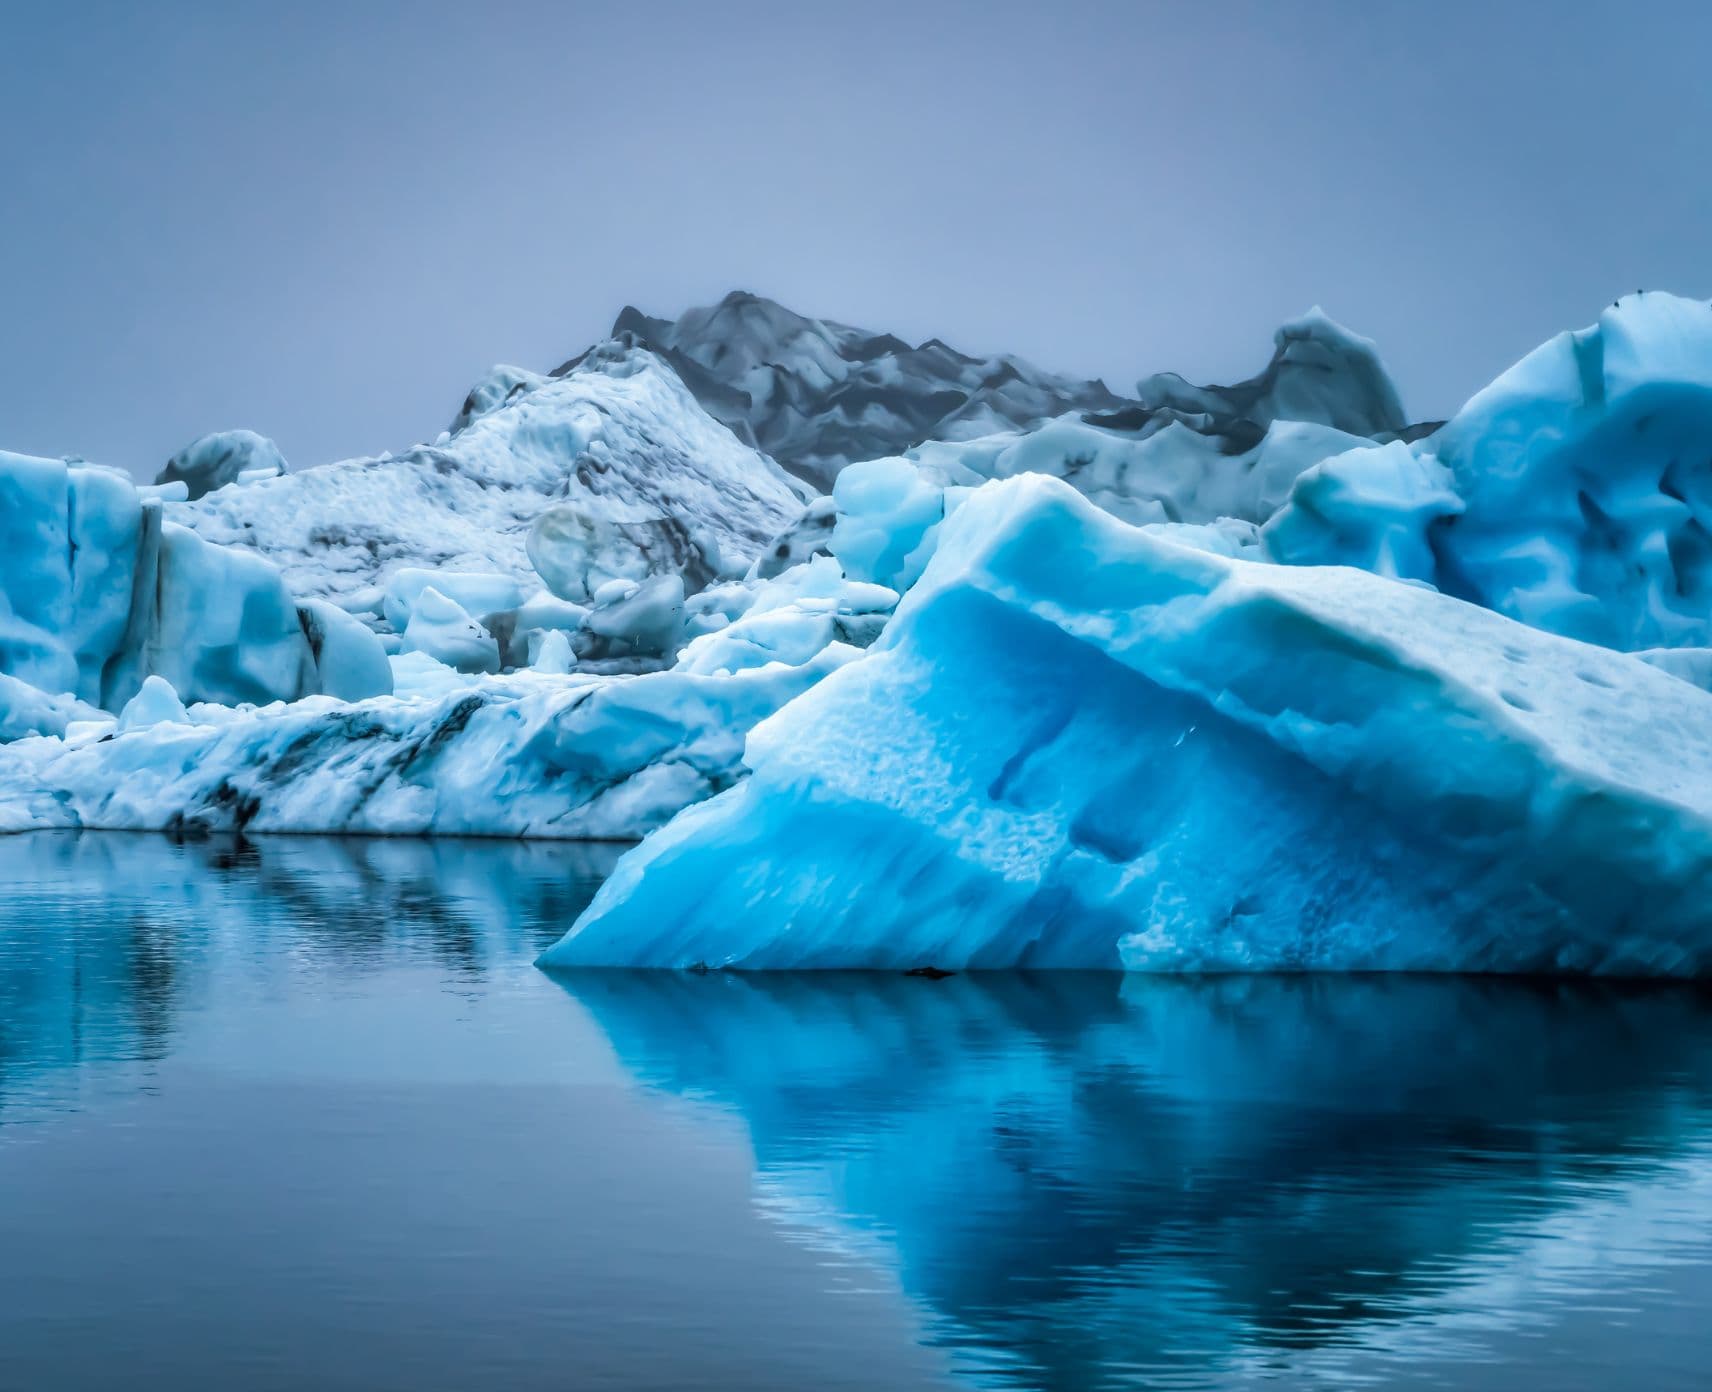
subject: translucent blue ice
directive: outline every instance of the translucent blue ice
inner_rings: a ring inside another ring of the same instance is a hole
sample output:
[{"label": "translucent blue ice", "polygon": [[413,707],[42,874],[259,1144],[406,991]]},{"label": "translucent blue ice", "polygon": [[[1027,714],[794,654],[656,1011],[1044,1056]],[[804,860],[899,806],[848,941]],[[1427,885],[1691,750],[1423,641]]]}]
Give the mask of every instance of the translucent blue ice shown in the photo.
[{"label": "translucent blue ice", "polygon": [[750,733],[750,780],[678,817],[627,857],[568,936],[544,955],[547,965],[914,968],[1393,969],[1689,974],[1712,966],[1712,696],[1635,659],[1529,628],[1482,608],[1355,569],[1263,565],[1192,549],[1111,518],[1057,480],[1031,476],[982,487],[946,520],[934,558],[871,656],[842,668]]}]

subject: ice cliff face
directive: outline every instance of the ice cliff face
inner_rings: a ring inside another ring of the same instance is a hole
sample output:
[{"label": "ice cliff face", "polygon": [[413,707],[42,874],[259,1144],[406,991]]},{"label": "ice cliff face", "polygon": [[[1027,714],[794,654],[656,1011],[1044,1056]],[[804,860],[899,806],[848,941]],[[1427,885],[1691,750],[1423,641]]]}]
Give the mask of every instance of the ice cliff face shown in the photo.
[{"label": "ice cliff face", "polygon": [[[133,696],[148,675],[161,675],[190,700],[226,703],[288,701],[325,689],[317,649],[308,639],[300,613],[274,565],[242,550],[211,545],[187,529],[162,519],[162,507],[115,471],[0,453],[0,644],[0,671],[41,691],[116,710]],[[368,696],[386,688],[376,684],[360,692]]]}]

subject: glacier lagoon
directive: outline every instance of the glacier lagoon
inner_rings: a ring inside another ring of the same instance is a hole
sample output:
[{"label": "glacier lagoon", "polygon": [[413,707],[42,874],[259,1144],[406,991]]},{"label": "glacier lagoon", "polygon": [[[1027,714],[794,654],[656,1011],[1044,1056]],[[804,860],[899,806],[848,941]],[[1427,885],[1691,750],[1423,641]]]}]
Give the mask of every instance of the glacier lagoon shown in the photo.
[{"label": "glacier lagoon", "polygon": [[1154,1387],[1686,1388],[1703,1385],[1712,1279],[1712,997],[1695,985],[1408,976],[1182,977],[1066,972],[951,976],[538,971],[531,963],[593,896],[617,848],[552,843],[34,833],[0,846],[0,1387]]}]

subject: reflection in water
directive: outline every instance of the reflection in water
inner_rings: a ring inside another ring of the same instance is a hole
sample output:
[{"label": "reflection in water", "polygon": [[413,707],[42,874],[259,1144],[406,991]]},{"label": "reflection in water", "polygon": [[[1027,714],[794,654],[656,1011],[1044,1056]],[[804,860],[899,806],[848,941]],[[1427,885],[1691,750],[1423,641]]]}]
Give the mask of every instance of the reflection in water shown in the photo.
[{"label": "reflection in water", "polygon": [[564,932],[625,847],[616,845],[496,841],[274,837],[258,842],[227,838],[177,843],[151,834],[52,834],[0,837],[0,884],[7,886],[0,924],[0,1123],[65,1105],[64,1089],[85,1085],[75,1071],[81,1064],[147,1065],[167,1053],[180,1012],[196,1008],[219,960],[264,960],[271,950],[296,965],[336,974],[379,969],[400,949],[474,979],[493,958],[532,956]]},{"label": "reflection in water", "polygon": [[1282,1372],[1351,1375],[1378,1348],[1386,1382],[1426,1379],[1421,1359],[1491,1358],[1504,1335],[1582,1304],[1624,1273],[1708,1257],[1712,1007],[1694,990],[1417,978],[1130,979],[1074,975],[959,977],[940,982],[888,977],[755,977],[585,973],[563,978],[643,1082],[736,1113],[749,1128],[764,1202],[809,1241],[879,1253],[939,1321],[938,1335],[983,1382],[1070,1387],[1181,1379],[1220,1386]]},{"label": "reflection in water", "polygon": [[[490,842],[269,838],[252,845],[105,834],[0,838],[0,1368],[53,1369],[94,1281],[110,1280],[78,1346],[102,1369],[147,1346],[163,1368],[230,1374],[221,1385],[248,1385],[264,1337],[278,1385],[380,1385],[399,1347],[421,1348],[420,1386],[541,1385],[635,1386],[648,1358],[662,1387],[717,1366],[730,1388],[806,1386],[802,1369],[836,1365],[822,1382],[932,1383],[906,1333],[877,1334],[853,1313],[875,1285],[968,1381],[991,1387],[1267,1386],[1699,1387],[1712,1343],[1701,1327],[1712,1292],[1712,1001],[1693,988],[1374,977],[1169,980],[1057,974],[949,978],[582,973],[549,980],[527,966],[584,905],[620,848]],[[215,1273],[190,1296],[125,1323],[160,1280],[153,1243],[174,1242],[178,1269]],[[122,1126],[55,1127],[69,1112],[98,1117],[107,1093],[163,1103]],[[252,1213],[247,1174],[285,1145],[266,1205]],[[257,1250],[295,1252],[272,1287],[250,1261]],[[725,1168],[736,1228],[709,1201],[709,1175]],[[211,1148],[221,1158],[178,1188],[180,1167]],[[364,1241],[332,1249],[319,1233],[356,1230]],[[747,1203],[750,1164],[766,1223]],[[738,1333],[746,1310],[769,1334]]]}]

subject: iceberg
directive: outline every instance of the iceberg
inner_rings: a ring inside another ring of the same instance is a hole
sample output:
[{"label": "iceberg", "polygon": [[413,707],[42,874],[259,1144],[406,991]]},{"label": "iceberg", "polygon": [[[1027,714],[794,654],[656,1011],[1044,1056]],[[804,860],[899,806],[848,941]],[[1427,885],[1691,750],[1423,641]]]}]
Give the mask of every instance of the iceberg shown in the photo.
[{"label": "iceberg", "polygon": [[288,471],[283,456],[274,441],[248,430],[230,430],[203,436],[174,455],[156,476],[156,487],[184,484],[186,500],[195,500],[228,485],[284,475]]},{"label": "iceberg", "polygon": [[453,670],[476,673],[494,673],[500,669],[498,642],[461,605],[432,586],[427,586],[416,595],[402,638],[401,653],[422,652]]},{"label": "iceberg", "polygon": [[726,788],[742,775],[743,736],[752,725],[858,654],[853,646],[831,641],[794,665],[775,660],[712,672],[668,670],[624,678],[528,671],[502,676],[463,675],[419,652],[393,659],[399,694],[347,704],[322,695],[243,710],[181,700],[165,680],[151,675],[120,721],[78,726],[75,705],[38,696],[16,713],[5,704],[10,688],[0,683],[0,716],[23,737],[0,746],[0,833],[47,829],[161,830],[190,834],[238,831],[530,837],[601,840],[636,840],[689,803]]},{"label": "iceberg", "polygon": [[944,521],[935,556],[868,657],[845,666],[750,732],[747,781],[681,814],[628,856],[543,965],[768,968],[1064,968],[1222,971],[1272,969],[1417,970],[1692,975],[1712,968],[1712,704],[1707,693],[1638,659],[1540,631],[1457,599],[1351,568],[1279,566],[1232,558],[1111,518],[1056,479],[1029,476],[980,488]]},{"label": "iceberg", "polygon": [[601,343],[562,376],[550,377],[507,367],[472,391],[450,432],[432,444],[377,458],[342,461],[211,493],[193,502],[166,503],[167,516],[212,542],[261,554],[279,566],[293,595],[329,600],[352,613],[378,613],[388,599],[393,573],[405,569],[501,576],[527,595],[541,583],[561,584],[573,566],[558,523],[534,547],[548,570],[538,578],[529,543],[539,520],[550,508],[570,506],[603,541],[626,545],[625,529],[660,523],[692,543],[695,554],[739,574],[800,511],[806,491],[770,459],[739,441],[700,407],[666,363],[632,343]]},{"label": "iceberg", "polygon": [[305,631],[305,621],[275,566],[251,552],[208,544],[191,531],[163,519],[161,501],[145,496],[120,473],[95,466],[0,453],[0,611],[0,672],[55,696],[63,694],[113,712],[125,704],[149,675],[160,674],[186,700],[232,704],[290,700],[325,689],[330,679]]},{"label": "iceberg", "polygon": [[1283,562],[1352,564],[1422,582],[1545,630],[1624,651],[1712,645],[1712,303],[1652,291],[1623,297],[1584,330],[1559,335],[1532,352],[1475,396],[1429,440],[1356,447],[1303,472],[1287,504],[1263,529],[1268,555]]}]

